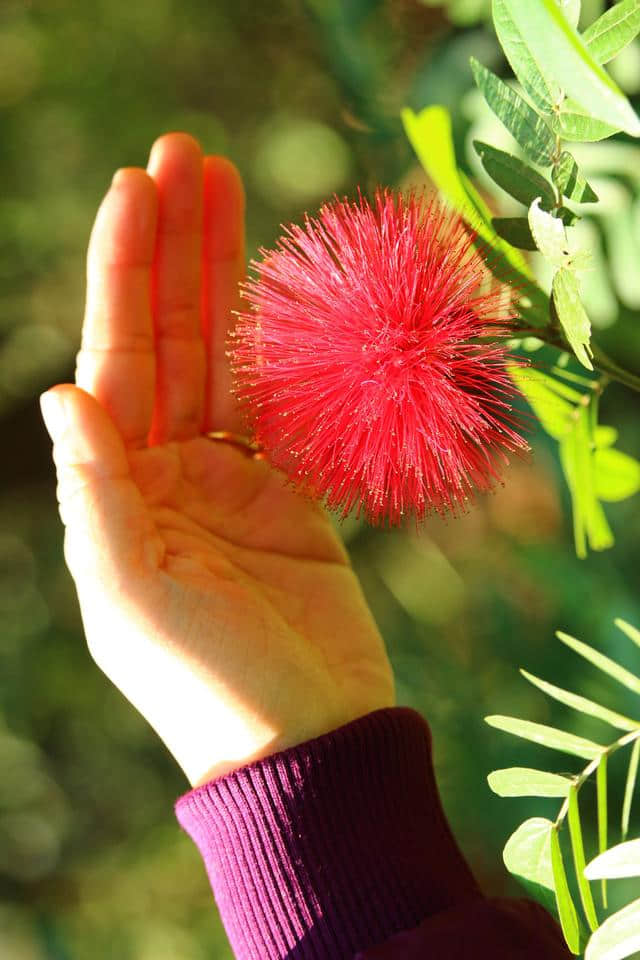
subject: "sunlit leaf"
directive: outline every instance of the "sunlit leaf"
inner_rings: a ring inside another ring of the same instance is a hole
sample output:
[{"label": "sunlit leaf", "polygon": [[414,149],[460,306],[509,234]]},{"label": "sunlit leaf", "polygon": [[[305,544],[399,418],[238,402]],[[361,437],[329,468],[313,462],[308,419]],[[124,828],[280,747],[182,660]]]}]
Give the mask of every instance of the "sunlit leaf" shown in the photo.
[{"label": "sunlit leaf", "polygon": [[610,448],[596,450],[594,454],[594,478],[596,494],[598,498],[606,502],[615,502],[624,500],[636,494],[640,489],[640,463],[632,457],[620,451]]},{"label": "sunlit leaf", "polygon": [[626,780],[621,820],[621,834],[624,841],[628,833],[630,814],[635,788],[637,777],[640,758],[640,738],[634,742],[630,757],[628,771]]},{"label": "sunlit leaf", "polygon": [[[578,360],[589,370],[593,370],[593,365],[591,361],[592,352],[590,347],[591,327],[589,319],[580,299],[578,283],[574,273],[567,268],[561,268],[555,273],[552,284],[552,293],[557,315],[566,337]],[[538,216],[549,216],[538,210]],[[534,233],[539,247],[539,237]],[[530,211],[530,222],[532,222]]]},{"label": "sunlit leaf", "polygon": [[488,783],[493,792],[502,797],[521,797],[525,796],[548,797],[563,797],[567,795],[573,780],[563,776],[535,769],[519,767],[513,767],[494,771],[488,775]]},{"label": "sunlit leaf", "polygon": [[451,128],[451,120],[447,110],[439,106],[429,106],[417,114],[409,108],[402,109],[402,119],[407,136],[425,170],[448,201],[477,233],[493,247],[497,247],[511,266],[528,278],[530,274],[529,268],[521,254],[502,242],[493,229],[485,221],[468,194],[457,167]]},{"label": "sunlit leaf", "polygon": [[[602,756],[598,766],[596,776],[597,810],[598,838],[598,849],[600,853],[604,853],[607,849],[608,831],[608,807],[607,784],[607,771],[608,759],[606,754]],[[606,909],[607,905],[607,896],[606,879],[602,878],[601,889],[603,908]],[[585,870],[585,875],[588,879],[588,875]]]},{"label": "sunlit leaf", "polygon": [[528,681],[554,699],[580,712],[591,716],[609,724],[615,728],[627,731],[636,730],[640,723],[600,705],[588,699],[552,684],[537,677],[522,668],[520,672]]},{"label": "sunlit leaf", "polygon": [[620,131],[620,127],[592,117],[588,110],[568,97],[563,103],[559,111],[550,118],[550,124],[553,131],[563,139],[571,141],[586,142],[595,142],[609,137]]},{"label": "sunlit leaf", "polygon": [[568,808],[568,821],[572,852],[578,888],[585,916],[592,931],[596,929],[598,925],[597,917],[589,883],[584,874],[585,864],[584,847],[580,817],[578,795],[576,785],[571,786],[568,796],[569,801]]},{"label": "sunlit leaf", "polygon": [[607,674],[629,689],[636,693],[640,694],[640,679],[620,665],[605,655],[581,641],[561,631],[557,631],[556,636],[564,643],[603,672]]},{"label": "sunlit leaf", "polygon": [[489,106],[506,127],[525,152],[534,162],[544,166],[550,165],[553,159],[555,148],[555,139],[549,127],[519,94],[475,59],[471,58],[471,67],[476,83],[483,94]]},{"label": "sunlit leaf", "polygon": [[429,106],[418,114],[406,107],[402,112],[402,119],[407,136],[424,168],[442,194],[476,232],[481,241],[478,247],[492,273],[500,280],[516,285],[520,295],[518,310],[523,320],[533,326],[545,326],[548,322],[548,297],[531,279],[531,270],[522,254],[499,237],[489,223],[485,221],[469,195],[468,184],[457,169],[451,129],[451,120],[447,110],[439,106]]},{"label": "sunlit leaf", "polygon": [[557,0],[558,3],[566,19],[570,26],[576,28],[580,17],[581,5],[581,0]]},{"label": "sunlit leaf", "polygon": [[506,732],[523,738],[549,748],[587,759],[593,759],[603,751],[603,746],[592,741],[573,735],[552,727],[508,716],[493,715],[485,717],[485,721],[491,726]]},{"label": "sunlit leaf", "polygon": [[536,198],[530,206],[528,216],[530,228],[538,249],[551,264],[558,268],[564,265],[567,261],[569,254],[564,226],[560,219],[541,209],[540,204],[540,198]]},{"label": "sunlit leaf", "polygon": [[559,917],[564,937],[571,952],[577,955],[580,951],[580,934],[576,910],[570,893],[563,861],[557,829],[553,827],[550,837],[550,846],[553,880]]},{"label": "sunlit leaf", "polygon": [[617,845],[605,851],[592,860],[585,869],[585,876],[592,880],[603,878],[613,879],[640,876],[640,839],[635,839]]},{"label": "sunlit leaf", "polygon": [[519,826],[508,840],[503,852],[504,863],[509,872],[550,890],[554,890],[554,886],[551,856],[550,839],[553,826],[551,820],[536,817],[529,819]]},{"label": "sunlit leaf", "polygon": [[618,438],[618,430],[612,427],[603,425],[598,425],[594,434],[594,443],[597,448],[606,448],[614,445]]},{"label": "sunlit leaf", "polygon": [[555,386],[566,387],[542,372],[530,367],[524,368],[509,366],[509,373],[538,418],[545,432],[556,439],[565,436],[572,427],[573,421],[574,402],[579,402],[581,394],[566,386],[571,396],[570,400],[556,391]]},{"label": "sunlit leaf", "polygon": [[537,249],[536,244],[531,232],[527,218],[523,217],[516,218],[492,218],[492,224],[497,234],[513,246],[521,249],[533,251]]},{"label": "sunlit leaf", "polygon": [[539,173],[519,158],[505,151],[496,148],[481,141],[473,141],[473,147],[480,158],[485,169],[494,182],[517,200],[529,207],[536,197],[541,197],[541,206],[545,209],[549,209],[555,204],[555,196],[551,184]]},{"label": "sunlit leaf", "polygon": [[640,950],[640,898],[625,907],[605,920],[601,927],[592,935],[587,946],[585,954],[585,960],[623,960]]},{"label": "sunlit leaf", "polygon": [[560,460],[571,496],[576,553],[581,559],[587,555],[587,541],[593,550],[605,550],[613,544],[613,536],[601,505],[594,493],[592,455],[592,426],[590,411],[594,402],[593,397],[589,407],[579,406],[574,412],[572,428],[559,440],[559,450]]},{"label": "sunlit leaf", "polygon": [[493,0],[492,5],[493,22],[498,39],[506,57],[514,73],[533,102],[544,113],[551,113],[561,97],[560,85],[552,79],[543,75],[540,71],[535,58],[530,51],[525,37],[516,26],[510,13],[506,0]]},{"label": "sunlit leaf", "polygon": [[626,634],[636,645],[640,646],[640,630],[639,630],[627,622],[620,618],[618,618],[614,621],[616,626]]},{"label": "sunlit leaf", "polygon": [[601,16],[584,31],[582,38],[591,55],[602,65],[617,55],[640,31],[640,5],[637,0],[622,0]]},{"label": "sunlit leaf", "polygon": [[568,24],[555,0],[504,0],[516,27],[527,40],[527,45],[542,75],[557,82],[566,94],[588,111],[589,115],[604,122],[617,124],[628,133],[635,136],[640,135],[640,121],[627,99],[612,79],[593,57],[576,31]]},{"label": "sunlit leaf", "polygon": [[570,153],[564,150],[552,171],[552,177],[553,181],[563,195],[578,202],[595,202],[599,199],[579,170],[576,161]]}]

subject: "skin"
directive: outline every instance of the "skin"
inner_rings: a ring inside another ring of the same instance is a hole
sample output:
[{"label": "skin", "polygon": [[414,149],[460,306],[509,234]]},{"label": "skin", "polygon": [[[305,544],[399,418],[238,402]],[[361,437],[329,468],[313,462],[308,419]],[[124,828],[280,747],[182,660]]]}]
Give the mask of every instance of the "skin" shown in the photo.
[{"label": "skin", "polygon": [[41,397],[44,419],[53,441],[61,516],[65,527],[65,556],[76,585],[89,649],[96,663],[157,731],[193,786],[329,731],[371,711],[395,704],[393,675],[383,644],[343,547],[322,508],[294,491],[278,471],[230,444],[208,441],[202,434],[214,430],[245,431],[232,394],[225,343],[244,270],[244,195],[239,173],[224,157],[203,156],[199,143],[185,133],[171,133],[155,141],[147,169],[119,169],[97,213],[88,250],[86,309],[75,384],[58,385]]}]

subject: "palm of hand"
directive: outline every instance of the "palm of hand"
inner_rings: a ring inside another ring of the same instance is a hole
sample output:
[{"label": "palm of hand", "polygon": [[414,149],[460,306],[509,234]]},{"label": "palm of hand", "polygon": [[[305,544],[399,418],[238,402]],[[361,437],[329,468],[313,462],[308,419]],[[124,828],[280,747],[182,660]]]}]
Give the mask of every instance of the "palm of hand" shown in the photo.
[{"label": "palm of hand", "polygon": [[[229,165],[205,165],[204,237],[196,234],[203,213],[197,201],[198,170],[202,179],[202,157],[191,138],[171,134],[156,144],[153,174],[161,205],[157,238],[131,229],[133,203],[148,234],[154,230],[154,216],[140,216],[140,208],[153,203],[149,180],[140,170],[120,174],[118,204],[106,198],[92,235],[85,333],[78,366],[80,383],[99,403],[72,387],[63,387],[68,425],[66,442],[56,443],[62,513],[67,525],[67,557],[77,585],[89,646],[97,662],[156,729],[194,784],[328,730],[393,701],[393,679],[383,645],[342,546],[322,509],[293,490],[277,471],[228,444],[205,440],[198,429],[239,429],[238,415],[231,404],[221,354],[242,258],[238,217],[241,206],[227,192],[240,189]],[[130,326],[140,310],[131,276],[117,277],[142,261],[144,245],[155,252],[149,265],[155,301],[155,343],[147,351],[148,333]],[[231,245],[237,254],[210,258],[202,274],[203,296],[197,298],[181,268],[199,250],[228,250]],[[206,316],[188,310],[191,302],[201,303]],[[158,320],[158,303],[172,305]]]}]

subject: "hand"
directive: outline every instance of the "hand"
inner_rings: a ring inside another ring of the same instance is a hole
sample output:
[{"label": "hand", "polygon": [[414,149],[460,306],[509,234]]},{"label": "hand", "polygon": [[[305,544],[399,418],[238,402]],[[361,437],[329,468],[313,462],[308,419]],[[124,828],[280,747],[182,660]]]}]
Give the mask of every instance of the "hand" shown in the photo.
[{"label": "hand", "polygon": [[207,441],[202,432],[224,429],[242,433],[243,425],[230,391],[230,377],[224,350],[231,310],[238,306],[237,284],[244,272],[243,191],[237,170],[223,157],[203,157],[198,143],[185,134],[169,134],[155,142],[147,169],[120,169],[97,214],[88,251],[87,304],[75,385],[58,385],[42,397],[43,414],[53,440],[61,515],[66,528],[65,555],[77,588],[89,649],[97,664],[154,727],[194,785],[328,731],[378,708],[394,705],[394,680],[384,647],[343,548],[322,508],[295,492],[278,471],[229,444]]}]

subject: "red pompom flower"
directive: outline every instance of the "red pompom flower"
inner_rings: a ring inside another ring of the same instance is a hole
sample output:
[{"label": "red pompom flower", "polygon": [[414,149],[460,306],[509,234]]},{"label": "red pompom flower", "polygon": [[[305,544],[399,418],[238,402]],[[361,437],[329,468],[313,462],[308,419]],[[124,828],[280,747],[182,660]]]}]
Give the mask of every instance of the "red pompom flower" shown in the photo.
[{"label": "red pompom flower", "polygon": [[243,289],[251,310],[240,315],[232,340],[231,357],[239,399],[246,403],[254,432],[274,465],[345,516],[355,508],[372,522],[396,524],[407,513],[420,519],[432,511],[458,513],[478,490],[486,491],[496,484],[509,454],[527,449],[511,407],[516,391],[507,373],[508,353],[498,339],[508,333],[504,290],[487,283],[487,269],[464,222],[435,202],[379,191],[372,206],[362,197],[356,202],[336,200],[322,207],[317,218],[306,218],[304,227],[290,225],[274,251],[261,251],[263,261],[251,264],[257,274]]}]

